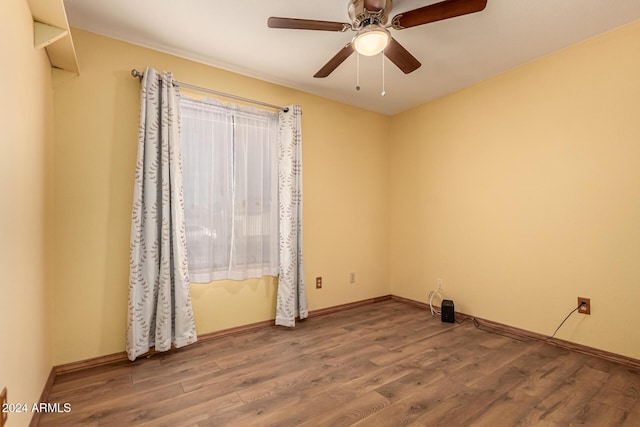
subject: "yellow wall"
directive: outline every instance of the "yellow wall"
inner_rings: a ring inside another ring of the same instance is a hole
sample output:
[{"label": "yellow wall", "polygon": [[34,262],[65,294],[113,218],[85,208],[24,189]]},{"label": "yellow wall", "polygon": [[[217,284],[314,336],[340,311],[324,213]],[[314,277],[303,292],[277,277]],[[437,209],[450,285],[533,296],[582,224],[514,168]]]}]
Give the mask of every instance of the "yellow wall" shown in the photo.
[{"label": "yellow wall", "polygon": [[[31,12],[25,0],[9,0],[0,6],[0,79],[3,85],[0,100],[0,241],[0,322],[2,340],[0,344],[0,389],[7,386],[9,402],[33,403],[38,402],[52,365],[51,318],[51,295],[47,276],[51,267],[47,255],[50,221],[45,214],[49,206],[51,190],[50,180],[53,112],[50,66],[45,52],[34,50]],[[8,420],[10,426],[28,425],[32,414],[11,413]]]},{"label": "yellow wall", "polygon": [[[55,322],[55,365],[123,351],[125,344],[130,220],[136,147],[140,84],[130,76],[131,68],[142,70],[147,66],[172,71],[178,80],[280,105],[301,104],[303,111],[304,210],[306,278],[311,310],[389,294],[389,230],[389,118],[314,96],[82,31],[72,30],[81,71],[81,76],[71,76],[67,73],[54,73],[55,146],[54,150]],[[193,284],[191,289],[198,334],[275,318],[275,280],[267,279],[241,282],[226,281],[209,284]],[[324,276],[324,289],[315,290],[314,277]],[[347,284],[352,271],[357,273],[357,284]]]},{"label": "yellow wall", "polygon": [[[593,315],[574,315],[559,333],[558,337],[640,359],[640,345],[628,335],[640,316],[631,305],[639,299],[640,243],[638,182],[640,152],[638,118],[640,93],[638,48],[640,26],[637,22],[391,118],[79,30],[72,31],[82,74],[54,73],[55,146],[54,151],[54,286],[55,300],[54,363],[60,364],[123,351],[125,338],[130,218],[140,86],[129,71],[147,66],[173,71],[178,80],[282,105],[295,103],[303,106],[305,261],[310,310],[314,310],[391,293],[425,302],[438,277],[444,279],[445,296],[455,300],[457,311],[549,335],[582,296],[592,298]],[[267,279],[191,285],[198,334],[274,318],[276,281]],[[314,289],[314,277],[324,276],[324,290]],[[351,271],[357,274],[357,284],[347,284]]]},{"label": "yellow wall", "polygon": [[640,21],[544,58],[392,118],[391,179],[391,293],[425,302],[438,277],[444,280],[445,296],[454,300],[459,311],[539,333],[551,334],[571,309],[577,306],[577,296],[591,297],[592,316],[575,314],[556,335],[560,338],[640,359],[640,342],[635,331],[640,321],[640,311],[635,308],[640,298],[640,98]]}]

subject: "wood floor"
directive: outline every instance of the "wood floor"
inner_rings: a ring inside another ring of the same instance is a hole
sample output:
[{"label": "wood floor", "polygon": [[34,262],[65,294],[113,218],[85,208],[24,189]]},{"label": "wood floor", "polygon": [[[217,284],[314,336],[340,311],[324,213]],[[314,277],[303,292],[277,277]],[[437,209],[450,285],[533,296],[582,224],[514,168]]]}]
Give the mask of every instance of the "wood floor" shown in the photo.
[{"label": "wood floor", "polygon": [[469,322],[460,325],[442,323],[424,310],[396,301],[387,301],[302,321],[293,329],[275,327],[211,341],[147,359],[88,370],[57,377],[49,397],[49,403],[71,404],[71,413],[43,413],[40,426],[78,425],[221,426],[493,426],[640,426],[640,371],[536,341],[522,341],[479,329]]}]

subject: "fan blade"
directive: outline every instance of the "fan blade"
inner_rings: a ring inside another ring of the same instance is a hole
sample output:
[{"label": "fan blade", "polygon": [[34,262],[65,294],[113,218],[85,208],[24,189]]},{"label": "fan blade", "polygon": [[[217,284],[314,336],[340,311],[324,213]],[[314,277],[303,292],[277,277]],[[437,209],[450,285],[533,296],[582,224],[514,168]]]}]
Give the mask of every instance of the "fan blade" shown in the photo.
[{"label": "fan blade", "polygon": [[351,42],[349,42],[326,64],[313,76],[316,78],[324,78],[331,74],[335,69],[351,55],[354,51],[354,49]]},{"label": "fan blade", "polygon": [[478,12],[484,10],[487,4],[487,0],[447,0],[399,14],[393,17],[392,24],[393,28],[399,30],[438,21],[467,14]]},{"label": "fan blade", "polygon": [[406,74],[408,74],[414,71],[421,66],[421,63],[407,50],[398,42],[392,38],[389,45],[385,48],[384,53],[387,58],[392,62],[402,71]]},{"label": "fan blade", "polygon": [[268,28],[293,29],[311,30],[332,31],[343,32],[351,28],[351,24],[337,22],[301,19],[276,17],[270,17],[268,20]]},{"label": "fan blade", "polygon": [[386,0],[364,0],[364,9],[370,12],[374,12],[374,13],[379,11],[385,9],[386,5]]}]

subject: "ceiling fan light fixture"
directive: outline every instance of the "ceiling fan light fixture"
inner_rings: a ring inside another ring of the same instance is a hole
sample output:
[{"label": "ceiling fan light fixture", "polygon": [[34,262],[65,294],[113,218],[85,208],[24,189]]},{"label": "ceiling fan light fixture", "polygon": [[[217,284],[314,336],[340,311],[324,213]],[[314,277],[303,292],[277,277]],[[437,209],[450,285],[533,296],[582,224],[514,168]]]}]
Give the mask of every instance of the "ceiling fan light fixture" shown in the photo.
[{"label": "ceiling fan light fixture", "polygon": [[371,24],[361,29],[354,39],[353,44],[354,48],[359,54],[367,56],[372,56],[376,55],[384,50],[390,42],[391,38],[389,31],[377,24]]}]

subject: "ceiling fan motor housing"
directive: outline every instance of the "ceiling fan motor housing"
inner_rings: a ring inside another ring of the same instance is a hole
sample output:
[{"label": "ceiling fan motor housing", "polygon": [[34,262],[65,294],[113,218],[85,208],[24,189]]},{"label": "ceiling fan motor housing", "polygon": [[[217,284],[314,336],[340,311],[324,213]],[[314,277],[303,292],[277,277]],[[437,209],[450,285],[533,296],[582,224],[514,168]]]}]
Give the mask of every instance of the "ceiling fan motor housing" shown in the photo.
[{"label": "ceiling fan motor housing", "polygon": [[373,24],[377,24],[383,26],[388,22],[389,17],[392,7],[392,0],[351,0],[348,9],[349,16],[353,24],[353,28],[356,29],[360,28],[364,25]]}]

